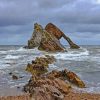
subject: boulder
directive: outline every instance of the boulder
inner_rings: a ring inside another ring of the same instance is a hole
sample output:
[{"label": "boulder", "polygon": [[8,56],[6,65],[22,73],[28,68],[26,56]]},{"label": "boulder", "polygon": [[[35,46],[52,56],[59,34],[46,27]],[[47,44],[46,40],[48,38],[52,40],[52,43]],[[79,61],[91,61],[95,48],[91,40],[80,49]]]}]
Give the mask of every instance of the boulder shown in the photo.
[{"label": "boulder", "polygon": [[18,80],[18,76],[14,75],[12,75],[12,79],[14,80]]},{"label": "boulder", "polygon": [[76,49],[81,48],[79,46],[74,43],[73,42],[70,38],[63,33],[58,27],[51,23],[48,23],[45,28],[45,30],[49,33],[54,35],[58,40],[62,38],[62,37],[67,40],[67,41],[69,44],[71,49]]}]

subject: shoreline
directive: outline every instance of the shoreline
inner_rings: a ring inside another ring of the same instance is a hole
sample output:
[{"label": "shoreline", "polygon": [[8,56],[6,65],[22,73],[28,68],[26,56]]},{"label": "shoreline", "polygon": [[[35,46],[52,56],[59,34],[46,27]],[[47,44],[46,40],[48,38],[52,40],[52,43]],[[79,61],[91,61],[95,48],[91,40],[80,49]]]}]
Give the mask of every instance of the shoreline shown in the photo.
[{"label": "shoreline", "polygon": [[[73,91],[71,91],[67,94],[65,96],[63,100],[100,100],[100,94],[98,93],[86,93],[80,92],[76,92],[72,90]],[[29,93],[25,93],[20,95],[14,96],[0,96],[0,100],[36,100],[34,98],[30,98],[30,94]],[[39,100],[41,100],[40,98]]]}]

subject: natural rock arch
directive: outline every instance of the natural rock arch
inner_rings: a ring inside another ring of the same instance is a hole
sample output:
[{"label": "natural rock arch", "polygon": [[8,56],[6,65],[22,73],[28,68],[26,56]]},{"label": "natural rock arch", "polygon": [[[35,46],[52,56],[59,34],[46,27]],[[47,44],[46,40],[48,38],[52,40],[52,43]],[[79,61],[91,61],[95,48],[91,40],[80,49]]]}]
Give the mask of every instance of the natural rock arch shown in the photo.
[{"label": "natural rock arch", "polygon": [[62,38],[63,37],[66,41],[67,39],[68,44],[69,42],[70,48],[75,49],[81,48],[79,46],[74,43],[73,42],[70,38],[63,33],[59,28],[56,27],[58,26],[53,25],[55,24],[50,23],[46,25],[45,30],[52,34],[54,34],[58,40]]},{"label": "natural rock arch", "polygon": [[65,47],[61,44],[59,40],[63,37],[68,42],[70,46],[70,48],[75,49],[81,48],[79,46],[72,42],[72,40],[64,34],[61,30],[57,28],[54,24],[50,23],[46,25],[45,29],[42,29],[44,28],[40,25],[36,23],[34,25],[34,30],[31,38],[28,42],[28,48],[32,49],[30,48],[38,47],[39,50],[52,51],[64,51],[65,49]]}]

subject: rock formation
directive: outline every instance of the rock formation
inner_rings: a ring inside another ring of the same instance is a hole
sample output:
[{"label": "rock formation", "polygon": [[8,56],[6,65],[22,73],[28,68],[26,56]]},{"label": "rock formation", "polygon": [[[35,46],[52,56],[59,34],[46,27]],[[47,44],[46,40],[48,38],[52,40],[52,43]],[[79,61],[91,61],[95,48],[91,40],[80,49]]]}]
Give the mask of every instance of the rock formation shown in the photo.
[{"label": "rock formation", "polygon": [[48,70],[48,66],[49,68],[48,64],[52,64],[55,60],[53,56],[50,56],[46,55],[46,57],[42,57],[36,58],[36,59],[32,61],[32,64],[28,64],[27,68],[25,69],[29,72],[31,72],[32,76],[29,81],[24,87],[25,88],[23,88],[25,92],[30,93],[30,94],[34,100],[64,100],[65,95],[66,95],[72,90],[72,86],[73,86],[70,82],[77,86],[77,87],[81,88],[85,88],[85,85],[83,81],[74,73],[65,69],[65,70],[60,71],[54,70],[50,72],[46,73]]},{"label": "rock formation", "polygon": [[46,25],[45,29],[42,29],[44,28],[40,25],[36,23],[34,25],[34,30],[31,38],[28,42],[28,48],[31,48],[29,49],[36,47],[38,47],[39,50],[52,51],[64,51],[65,50],[64,46],[60,43],[59,38],[60,40],[62,36],[63,37],[67,40],[70,45],[70,48],[75,49],[79,48],[79,46],[72,42],[70,38],[68,37],[54,25],[50,23]]},{"label": "rock formation", "polygon": [[41,25],[38,25],[36,22],[34,25],[34,30],[31,38],[28,42],[28,48],[31,48],[29,49],[36,47],[38,47],[40,44],[42,37],[42,33],[43,29]]},{"label": "rock formation", "polygon": [[72,42],[72,40],[68,37],[58,28],[54,25],[55,24],[50,23],[46,25],[45,30],[51,34],[55,35],[55,36],[58,40],[62,38],[62,36],[65,40],[66,39],[70,46],[70,48],[75,49],[81,48],[79,46]]},{"label": "rock formation", "polygon": [[64,46],[62,46],[58,39],[52,34],[50,34],[45,30],[42,28],[42,26],[36,23],[34,26],[34,31],[32,37],[28,42],[28,47],[31,48],[38,47],[39,50],[52,51],[64,51]]},{"label": "rock formation", "polygon": [[45,57],[37,57],[34,61],[33,59],[32,64],[28,64],[26,70],[27,71],[32,73],[30,74],[40,75],[47,72],[48,64],[50,64],[54,62],[55,60],[56,59],[52,56],[45,55],[47,56]]}]

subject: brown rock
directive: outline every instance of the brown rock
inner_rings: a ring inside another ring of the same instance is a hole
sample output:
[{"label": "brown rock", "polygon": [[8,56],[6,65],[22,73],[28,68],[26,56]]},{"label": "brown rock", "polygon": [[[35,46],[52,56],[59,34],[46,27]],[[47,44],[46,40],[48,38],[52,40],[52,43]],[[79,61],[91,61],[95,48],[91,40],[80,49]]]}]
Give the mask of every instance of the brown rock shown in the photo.
[{"label": "brown rock", "polygon": [[48,65],[53,63],[55,60],[56,59],[52,56],[46,55],[46,57],[37,57],[33,62],[32,60],[32,64],[28,64],[26,70],[27,71],[32,73],[33,74],[41,75],[42,74],[46,72],[47,72]]},{"label": "brown rock", "polygon": [[34,30],[33,34],[31,38],[28,42],[28,47],[31,48],[38,47],[39,50],[52,51],[64,51],[64,46],[61,45],[59,40],[52,34],[48,33],[47,31],[42,28],[42,26],[36,23],[34,25]]},{"label": "brown rock", "polygon": [[64,80],[67,80],[77,86],[81,88],[84,88],[85,87],[85,83],[73,72],[67,71],[66,69],[61,71],[54,70],[51,72],[47,74],[47,77],[52,79],[57,78]]},{"label": "brown rock", "polygon": [[38,25],[36,22],[34,25],[34,30],[32,36],[30,40],[28,40],[28,47],[29,49],[34,48],[39,46],[42,38],[42,33],[43,29],[41,25]]},{"label": "brown rock", "polygon": [[39,75],[44,73],[47,72],[47,68],[46,67],[41,65],[42,64],[28,64],[26,70],[27,71],[32,73],[30,74],[35,74]]},{"label": "brown rock", "polygon": [[32,76],[28,84],[24,87],[24,91],[27,92],[31,93],[31,96],[32,94],[34,98],[42,98],[40,97],[45,98],[42,100],[47,100],[45,99],[50,100],[55,100],[55,98],[58,100],[63,100],[64,94],[67,94],[69,91],[71,87],[67,82],[66,84],[63,80],[56,78],[58,79],[50,79],[44,76],[43,77],[39,76],[41,77],[36,76]]},{"label": "brown rock", "polygon": [[45,30],[51,34],[53,34],[57,39],[61,39],[62,37],[66,39],[70,46],[70,48],[75,49],[81,48],[79,46],[72,42],[72,40],[68,37],[58,28],[56,27],[58,26],[53,25],[55,24],[50,23],[46,25]]},{"label": "brown rock", "polygon": [[65,49],[63,45],[61,45],[60,41],[52,34],[49,33],[45,30],[43,30],[42,33],[42,38],[38,49],[41,50],[50,51],[54,51],[52,52],[57,51],[64,51],[64,49]]},{"label": "brown rock", "polygon": [[59,79],[55,79],[55,81],[58,85],[60,87],[57,87],[61,92],[67,94],[71,88],[71,85],[67,83],[66,84],[63,80]]},{"label": "brown rock", "polygon": [[85,88],[85,84],[84,83],[76,74],[72,72],[68,72],[67,74],[66,72],[66,77],[67,77],[69,81],[81,88]]},{"label": "brown rock", "polygon": [[54,70],[53,71],[47,74],[47,77],[52,79],[53,78],[58,78],[62,77],[62,73],[60,71]]},{"label": "brown rock", "polygon": [[63,100],[64,98],[64,97],[60,91],[56,88],[53,86],[49,85],[45,85],[42,87],[36,87],[33,98],[36,100]]},{"label": "brown rock", "polygon": [[18,76],[14,75],[12,75],[12,79],[14,80],[18,80]]}]

